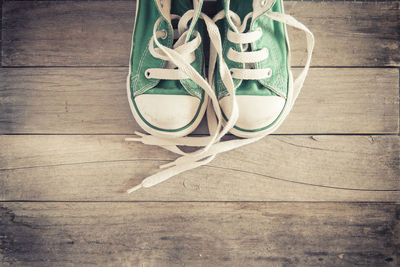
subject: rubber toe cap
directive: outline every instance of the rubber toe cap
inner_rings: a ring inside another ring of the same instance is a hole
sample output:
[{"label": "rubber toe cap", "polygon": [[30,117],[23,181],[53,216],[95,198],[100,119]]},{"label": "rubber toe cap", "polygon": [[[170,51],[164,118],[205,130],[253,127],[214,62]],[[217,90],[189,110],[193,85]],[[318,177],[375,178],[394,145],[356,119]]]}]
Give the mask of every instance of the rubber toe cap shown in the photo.
[{"label": "rubber toe cap", "polygon": [[184,95],[165,95],[143,94],[134,98],[138,109],[142,117],[147,123],[151,125],[150,127],[156,127],[163,130],[176,130],[187,126],[195,119],[200,103],[200,99],[192,96]]},{"label": "rubber toe cap", "polygon": [[[239,111],[239,117],[235,126],[250,131],[259,129],[265,127],[269,125],[276,120],[283,109],[285,104],[285,100],[281,97],[275,96],[270,96],[238,95],[237,100]],[[230,106],[228,103],[228,97],[225,97],[220,100],[220,104],[222,109],[226,115],[230,114]]]}]

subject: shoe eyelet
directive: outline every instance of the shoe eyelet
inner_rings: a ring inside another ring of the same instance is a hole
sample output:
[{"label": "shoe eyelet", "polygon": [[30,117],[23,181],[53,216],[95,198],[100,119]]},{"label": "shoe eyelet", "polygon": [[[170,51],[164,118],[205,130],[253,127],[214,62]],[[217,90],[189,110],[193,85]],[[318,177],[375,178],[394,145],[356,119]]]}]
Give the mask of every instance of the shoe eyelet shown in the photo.
[{"label": "shoe eyelet", "polygon": [[261,0],[261,6],[265,6],[267,2],[267,0]]},{"label": "shoe eyelet", "polygon": [[149,70],[146,70],[145,73],[145,77],[148,79],[150,79],[150,76],[151,74]]},{"label": "shoe eyelet", "polygon": [[168,34],[166,30],[164,29],[160,31],[163,33],[161,34],[163,34],[160,38],[164,40],[167,38]]},{"label": "shoe eyelet", "polygon": [[269,78],[272,76],[272,71],[270,68],[267,73],[268,76],[266,77]]}]

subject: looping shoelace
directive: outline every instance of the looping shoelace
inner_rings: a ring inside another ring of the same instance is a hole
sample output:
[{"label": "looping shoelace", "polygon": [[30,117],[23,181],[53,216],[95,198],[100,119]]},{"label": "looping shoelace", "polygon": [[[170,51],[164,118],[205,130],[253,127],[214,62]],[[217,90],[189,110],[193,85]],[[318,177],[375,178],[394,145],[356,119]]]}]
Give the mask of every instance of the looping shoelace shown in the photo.
[{"label": "looping shoelace", "polygon": [[[239,115],[234,85],[233,78],[244,79],[261,79],[271,75],[270,71],[266,69],[252,69],[251,65],[268,57],[268,49],[263,49],[253,52],[247,52],[248,45],[261,37],[261,31],[244,32],[251,13],[246,16],[241,24],[239,15],[229,12],[228,20],[235,26],[233,31],[228,31],[228,39],[232,42],[241,45],[242,51],[230,51],[227,55],[231,60],[244,63],[247,68],[230,70],[223,58],[221,35],[215,22],[225,17],[225,11],[221,11],[212,19],[200,12],[199,18],[204,20],[210,39],[210,59],[208,77],[208,82],[190,65],[194,60],[194,51],[200,46],[201,38],[197,31],[194,31],[194,38],[190,42],[188,33],[194,26],[194,19],[188,30],[187,23],[196,14],[194,10],[189,10],[181,17],[172,14],[171,19],[180,19],[177,32],[179,37],[172,48],[166,47],[159,42],[158,38],[163,38],[165,33],[157,30],[162,18],[157,20],[153,29],[153,35],[149,44],[149,51],[153,56],[167,61],[166,67],[162,69],[150,69],[149,77],[160,79],[184,79],[189,78],[199,85],[209,97],[207,109],[207,119],[210,136],[200,137],[194,137],[164,138],[136,132],[137,138],[128,138],[124,140],[139,142],[149,145],[156,145],[182,156],[174,161],[160,166],[163,170],[146,178],[138,185],[128,190],[128,194],[143,187],[151,187],[185,171],[207,164],[213,160],[217,154],[229,151],[257,141],[275,131],[284,120],[292,108],[302,87],[310,65],[312,52],[314,47],[314,36],[306,27],[291,16],[276,12],[266,12],[263,16],[301,30],[305,32],[307,41],[307,60],[304,68],[294,81],[290,71],[289,79],[289,93],[286,99],[287,103],[281,115],[272,127],[258,136],[250,138],[221,141],[221,138],[225,135],[234,127]],[[215,66],[219,68],[221,79],[228,92],[227,101],[231,112],[228,120],[224,122],[218,100],[212,86],[214,77]],[[187,153],[177,146],[202,147],[195,152]],[[158,48],[153,48],[155,43]],[[216,65],[218,57],[218,67]]]},{"label": "looping shoelace", "polygon": [[[227,34],[227,39],[231,42],[239,45],[241,51],[237,51],[232,48],[229,49],[227,53],[227,58],[235,62],[242,63],[245,68],[234,68],[230,69],[232,78],[244,80],[258,80],[268,78],[272,76],[272,70],[268,68],[260,69],[255,67],[256,63],[260,62],[268,58],[269,52],[267,48],[265,48],[255,51],[248,51],[250,44],[259,40],[262,36],[262,31],[260,27],[255,31],[244,32],[246,29],[248,20],[252,17],[253,13],[251,12],[245,16],[242,23],[239,16],[230,10],[229,17],[233,30],[228,29]],[[214,21],[216,22],[221,19],[225,18],[225,11],[221,11],[215,16]]]}]

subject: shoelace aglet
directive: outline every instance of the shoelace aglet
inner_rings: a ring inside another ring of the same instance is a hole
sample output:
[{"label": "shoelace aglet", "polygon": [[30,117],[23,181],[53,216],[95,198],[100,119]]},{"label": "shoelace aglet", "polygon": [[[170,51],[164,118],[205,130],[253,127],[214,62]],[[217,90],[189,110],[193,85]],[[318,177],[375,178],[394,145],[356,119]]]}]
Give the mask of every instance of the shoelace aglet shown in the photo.
[{"label": "shoelace aglet", "polygon": [[142,188],[143,187],[142,184],[140,184],[128,190],[127,191],[128,195],[129,194]]}]

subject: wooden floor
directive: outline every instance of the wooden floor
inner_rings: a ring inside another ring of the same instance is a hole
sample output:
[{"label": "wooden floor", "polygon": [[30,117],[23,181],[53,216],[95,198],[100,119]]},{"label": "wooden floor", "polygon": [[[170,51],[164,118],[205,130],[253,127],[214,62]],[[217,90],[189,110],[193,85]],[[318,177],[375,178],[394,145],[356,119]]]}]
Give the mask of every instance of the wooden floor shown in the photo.
[{"label": "wooden floor", "polygon": [[[153,188],[129,195],[123,192],[157,170],[158,164],[175,159],[174,155],[159,148],[124,142],[124,138],[139,129],[130,112],[126,97],[125,84],[135,6],[135,1],[14,1],[2,0],[2,25],[0,87],[0,266],[335,266],[400,266],[400,147],[399,122],[400,12],[400,2],[353,2],[348,1],[318,2],[289,1],[285,3],[286,11],[305,23],[315,33],[316,49],[308,79],[292,113],[276,133],[254,144],[224,154],[208,165],[180,175]],[[298,31],[290,31],[295,67],[304,64],[305,40]],[[205,134],[205,122],[195,134]]]}]

